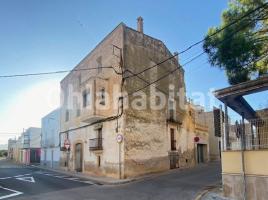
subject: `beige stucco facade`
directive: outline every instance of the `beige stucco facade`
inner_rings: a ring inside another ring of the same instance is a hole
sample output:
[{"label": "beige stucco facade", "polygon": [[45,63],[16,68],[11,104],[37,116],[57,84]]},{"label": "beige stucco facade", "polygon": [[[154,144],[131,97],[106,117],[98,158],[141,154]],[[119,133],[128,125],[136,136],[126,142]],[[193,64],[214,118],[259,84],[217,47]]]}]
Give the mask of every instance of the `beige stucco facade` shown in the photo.
[{"label": "beige stucco facade", "polygon": [[[171,159],[176,162],[172,167],[189,167],[197,164],[196,153],[197,144],[204,153],[204,163],[207,159],[208,147],[207,148],[208,137],[206,124],[196,122],[195,115],[196,111],[191,104],[185,102],[185,95],[184,72],[175,57],[162,64],[136,76],[130,76],[173,56],[162,42],[143,33],[130,28],[121,23],[76,66],[74,71],[67,75],[61,82],[62,93],[61,98],[61,149],[64,150],[64,141],[70,141],[70,151],[61,151],[60,167],[67,170],[78,170],[86,173],[121,178],[135,177],[139,175],[167,170],[171,168]],[[153,97],[152,90],[161,91],[166,99],[165,105],[157,109],[151,107]],[[168,95],[171,90],[178,95],[172,104],[177,109],[170,119],[169,102]],[[146,87],[147,84],[177,68],[178,70],[157,82],[153,87]],[[116,139],[118,134],[123,135],[123,140],[120,144]],[[100,95],[100,91],[105,91],[105,103],[102,102],[104,96]],[[196,136],[201,139],[197,142],[193,141]],[[144,89],[136,93],[132,92],[144,87]]]},{"label": "beige stucco facade", "polygon": [[[221,137],[215,135],[215,124],[214,119],[215,121],[215,115],[214,111],[209,111],[211,112],[205,112],[203,113],[205,120],[206,118],[206,123],[208,127],[209,143],[209,160],[212,161],[219,161],[221,158]],[[223,133],[224,123],[222,119],[222,117],[220,117],[219,124],[220,127],[218,128],[222,131],[220,132]],[[218,108],[213,108],[216,109]]]},{"label": "beige stucco facade", "polygon": [[[222,157],[223,189],[226,196],[234,198],[239,200],[244,198],[243,192],[246,188],[246,198],[250,200],[258,199],[263,200],[267,199],[268,193],[268,158],[268,150],[255,150],[253,151],[243,151],[245,152],[237,151],[230,151],[222,152]],[[244,163],[244,170],[243,167],[243,161]]]},{"label": "beige stucco facade", "polygon": [[14,148],[14,153],[13,160],[16,162],[22,162],[22,157],[21,153],[22,155],[21,151],[22,145],[22,140],[21,135],[16,141]]}]

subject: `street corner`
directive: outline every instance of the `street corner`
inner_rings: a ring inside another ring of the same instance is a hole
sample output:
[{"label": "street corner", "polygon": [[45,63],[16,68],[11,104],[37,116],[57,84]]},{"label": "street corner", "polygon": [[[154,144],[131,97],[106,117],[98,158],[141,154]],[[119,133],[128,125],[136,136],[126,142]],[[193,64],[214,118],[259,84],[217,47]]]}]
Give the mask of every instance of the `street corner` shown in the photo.
[{"label": "street corner", "polygon": [[196,197],[194,200],[233,200],[225,197],[224,197],[221,185],[211,185],[213,186],[208,186],[203,189]]}]

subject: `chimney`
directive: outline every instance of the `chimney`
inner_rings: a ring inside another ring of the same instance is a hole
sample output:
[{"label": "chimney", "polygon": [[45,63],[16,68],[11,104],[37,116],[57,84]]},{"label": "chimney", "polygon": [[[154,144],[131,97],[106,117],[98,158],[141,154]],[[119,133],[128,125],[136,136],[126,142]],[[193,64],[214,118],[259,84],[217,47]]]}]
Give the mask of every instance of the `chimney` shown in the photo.
[{"label": "chimney", "polygon": [[137,31],[141,33],[143,33],[143,19],[141,16],[137,18]]}]

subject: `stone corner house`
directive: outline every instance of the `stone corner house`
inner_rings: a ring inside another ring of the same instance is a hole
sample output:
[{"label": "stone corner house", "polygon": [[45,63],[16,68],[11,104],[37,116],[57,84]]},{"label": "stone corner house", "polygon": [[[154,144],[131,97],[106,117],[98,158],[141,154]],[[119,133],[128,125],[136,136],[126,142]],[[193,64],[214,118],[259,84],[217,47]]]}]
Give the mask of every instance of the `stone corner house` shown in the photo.
[{"label": "stone corner house", "polygon": [[[148,173],[163,171],[178,167],[190,167],[199,162],[206,162],[208,158],[208,131],[206,123],[198,118],[197,111],[192,104],[185,101],[185,94],[184,71],[180,65],[177,56],[171,53],[163,42],[143,33],[143,21],[140,16],[137,23],[139,27],[135,30],[121,23],[98,44],[61,82],[61,111],[60,124],[61,152],[60,165],[62,169],[97,175],[121,178],[133,177]],[[70,143],[69,151],[65,148],[64,143]],[[165,74],[166,78],[156,81]],[[159,62],[163,62],[160,66],[154,67]],[[155,85],[147,86],[156,80]],[[159,101],[163,98],[165,102]],[[152,68],[145,71],[148,67]]]}]

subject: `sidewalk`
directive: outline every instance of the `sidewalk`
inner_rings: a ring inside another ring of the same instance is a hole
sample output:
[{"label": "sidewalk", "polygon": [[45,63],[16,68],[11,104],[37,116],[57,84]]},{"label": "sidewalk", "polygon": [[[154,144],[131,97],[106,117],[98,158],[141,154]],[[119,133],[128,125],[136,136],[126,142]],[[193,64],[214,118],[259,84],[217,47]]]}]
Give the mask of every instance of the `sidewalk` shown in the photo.
[{"label": "sidewalk", "polygon": [[223,196],[222,186],[220,185],[214,185],[216,186],[209,187],[203,190],[195,199],[196,200],[233,200],[228,198],[227,198]]},{"label": "sidewalk", "polygon": [[75,177],[80,178],[86,179],[93,182],[97,184],[104,185],[118,185],[127,183],[137,180],[135,179],[118,179],[109,177],[97,176],[89,175],[84,173],[67,171],[62,170],[54,169],[39,165],[29,165],[32,167],[41,169],[50,171]]}]

